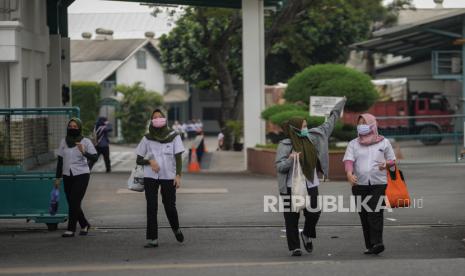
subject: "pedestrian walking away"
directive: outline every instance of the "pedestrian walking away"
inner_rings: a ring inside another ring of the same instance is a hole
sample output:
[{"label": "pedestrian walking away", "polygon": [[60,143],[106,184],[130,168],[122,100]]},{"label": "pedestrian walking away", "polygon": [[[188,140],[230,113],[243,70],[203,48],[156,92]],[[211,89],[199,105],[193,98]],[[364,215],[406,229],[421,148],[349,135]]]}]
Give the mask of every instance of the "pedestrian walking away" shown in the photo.
[{"label": "pedestrian walking away", "polygon": [[[96,148],[98,156],[103,155],[107,174],[108,173],[111,172],[110,147],[109,149],[110,142],[108,137],[108,133],[112,131],[112,125],[108,121],[106,117],[99,117],[95,125],[93,132],[93,137],[94,141],[93,142]],[[96,162],[90,162],[90,168],[92,169]]]},{"label": "pedestrian walking away", "polygon": [[320,126],[308,129],[306,120],[302,118],[293,118],[286,122],[282,125],[283,133],[286,138],[280,141],[277,151],[276,158],[276,167],[277,171],[279,192],[284,199],[286,207],[291,206],[290,210],[284,210],[284,216],[286,231],[287,244],[292,256],[301,256],[302,253],[300,245],[298,225],[300,212],[294,212],[291,205],[292,177],[294,158],[298,158],[302,168],[302,172],[305,177],[305,182],[310,200],[310,210],[304,209],[305,222],[303,231],[300,236],[307,252],[313,252],[313,244],[312,239],[316,239],[316,226],[320,216],[321,212],[317,210],[318,187],[320,184],[318,177],[318,173],[322,173],[326,178],[328,174],[329,164],[328,141],[337,120],[339,118],[345,104],[345,98],[337,104],[331,112],[326,122]]},{"label": "pedestrian walking away", "polygon": [[78,118],[72,118],[67,125],[67,134],[65,138],[61,140],[57,153],[58,157],[56,172],[55,188],[60,188],[61,179],[63,178],[64,188],[69,207],[68,216],[68,226],[67,230],[61,237],[74,237],[76,230],[76,224],[79,223],[81,228],[80,235],[87,235],[90,229],[90,225],[85,216],[81,207],[81,203],[85,195],[88,185],[90,177],[90,173],[89,162],[95,162],[98,158],[97,152],[91,140],[82,136],[82,123]]},{"label": "pedestrian walking away", "polygon": [[357,206],[362,226],[366,249],[365,254],[378,254],[384,251],[385,247],[383,241],[383,208],[380,208],[384,202],[380,202],[384,197],[387,184],[387,176],[386,169],[395,169],[395,162],[396,158],[393,149],[389,140],[378,134],[377,123],[376,118],[370,114],[363,114],[358,117],[357,127],[358,137],[350,142],[347,148],[343,159],[348,180],[352,187],[352,192],[355,197],[360,197],[356,201],[358,205],[368,197],[368,208],[365,206]]},{"label": "pedestrian walking away", "polygon": [[160,188],[162,201],[168,220],[178,242],[184,242],[184,236],[180,229],[176,204],[176,190],[181,186],[182,154],[185,150],[180,135],[175,131],[167,127],[167,120],[164,114],[160,109],[156,109],[152,114],[149,129],[149,133],[143,137],[136,150],[137,157],[136,164],[144,166],[144,180],[145,194],[147,205],[147,223],[146,234],[147,244],[143,247],[150,248],[158,247],[158,222],[157,218],[158,204],[158,191]]}]

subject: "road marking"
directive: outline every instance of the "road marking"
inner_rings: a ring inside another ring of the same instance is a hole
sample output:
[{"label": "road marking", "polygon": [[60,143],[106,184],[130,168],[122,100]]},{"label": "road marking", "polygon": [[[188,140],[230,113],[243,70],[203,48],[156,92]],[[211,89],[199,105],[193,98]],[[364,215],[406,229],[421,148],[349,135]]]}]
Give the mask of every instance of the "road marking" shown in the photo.
[{"label": "road marking", "polygon": [[339,261],[277,261],[273,262],[242,262],[220,263],[210,263],[188,264],[144,264],[122,265],[97,265],[79,266],[35,267],[20,267],[2,268],[0,271],[0,275],[15,274],[54,273],[66,273],[89,272],[127,271],[128,270],[153,270],[176,269],[193,269],[210,268],[233,267],[257,267],[274,266],[291,265],[314,264],[330,264],[343,263]]},{"label": "road marking", "polygon": [[[228,189],[222,188],[181,188],[176,191],[177,194],[225,194],[229,192]],[[126,189],[119,189],[115,192],[118,194],[141,194],[141,192],[137,192]]]}]

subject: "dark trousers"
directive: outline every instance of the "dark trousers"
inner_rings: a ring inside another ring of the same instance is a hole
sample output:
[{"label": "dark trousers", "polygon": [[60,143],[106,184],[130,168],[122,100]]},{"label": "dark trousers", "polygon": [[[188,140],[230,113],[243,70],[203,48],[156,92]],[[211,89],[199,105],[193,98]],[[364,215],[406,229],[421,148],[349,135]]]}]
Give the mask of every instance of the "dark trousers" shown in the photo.
[{"label": "dark trousers", "polygon": [[375,212],[376,207],[381,196],[384,196],[387,185],[356,185],[352,187],[352,192],[354,196],[360,196],[361,200],[364,200],[367,196],[371,196],[371,198],[368,202],[367,206],[368,205],[372,212],[368,212],[365,208],[361,208],[359,214],[362,226],[366,249],[372,248],[375,244],[383,243],[383,234],[384,214],[382,209],[377,212]]},{"label": "dark trousers", "polygon": [[[304,227],[303,231],[304,235],[310,238],[316,238],[316,226],[320,216],[321,211],[313,211],[318,205],[318,187],[314,187],[312,188],[307,188],[308,194],[310,198],[310,206],[313,210],[310,212],[306,209],[303,211],[305,219]],[[300,248],[299,228],[298,228],[300,213],[289,211],[291,212],[283,212],[284,216],[286,229],[286,234],[288,246],[289,251]],[[287,194],[280,194],[283,196],[288,196],[289,198],[285,197],[284,200],[284,204],[285,208],[292,210],[291,205],[289,194],[291,196],[291,188],[287,188]]]},{"label": "dark trousers", "polygon": [[[105,147],[98,147],[97,145],[96,149],[98,156],[103,155],[106,169],[107,173],[111,171],[111,166],[110,153],[109,146]],[[93,162],[89,160],[89,168],[92,170],[93,167],[98,160],[94,162]]]},{"label": "dark trousers", "polygon": [[97,145],[96,149],[98,156],[103,155],[106,169],[107,172],[111,171],[111,170],[110,151],[108,146],[106,147],[98,147]]},{"label": "dark trousers", "polygon": [[176,189],[173,184],[175,180],[157,180],[150,178],[144,178],[145,194],[146,199],[147,203],[147,225],[146,238],[150,240],[158,239],[158,222],[157,218],[158,204],[158,192],[160,186],[161,190],[162,201],[168,220],[173,231],[179,230],[179,224],[178,215],[176,207]]},{"label": "dark trousers", "polygon": [[81,228],[83,228],[90,225],[86,219],[83,212],[81,207],[81,203],[85,195],[88,185],[90,177],[90,174],[83,174],[75,176],[63,176],[64,188],[69,207],[68,218],[68,231],[76,232],[76,223],[79,222]]}]

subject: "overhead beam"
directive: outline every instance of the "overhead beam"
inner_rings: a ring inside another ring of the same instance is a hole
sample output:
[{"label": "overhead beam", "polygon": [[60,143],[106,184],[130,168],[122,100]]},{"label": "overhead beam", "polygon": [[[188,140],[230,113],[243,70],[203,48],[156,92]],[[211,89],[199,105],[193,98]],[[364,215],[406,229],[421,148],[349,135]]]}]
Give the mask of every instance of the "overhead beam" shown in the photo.
[{"label": "overhead beam", "polygon": [[455,33],[447,31],[436,29],[430,28],[428,28],[424,31],[436,34],[450,37],[455,38],[462,38],[462,35],[460,34]]}]

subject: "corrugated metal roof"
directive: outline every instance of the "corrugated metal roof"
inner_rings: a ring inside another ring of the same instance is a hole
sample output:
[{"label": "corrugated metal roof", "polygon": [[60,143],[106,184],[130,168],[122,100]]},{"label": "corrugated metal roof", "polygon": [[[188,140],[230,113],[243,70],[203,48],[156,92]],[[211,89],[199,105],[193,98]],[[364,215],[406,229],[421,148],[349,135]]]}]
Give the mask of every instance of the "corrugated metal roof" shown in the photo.
[{"label": "corrugated metal roof", "polygon": [[[447,13],[439,14],[435,16],[430,17],[407,24],[403,24],[398,26],[387,29],[381,30],[377,32],[374,32],[374,36],[377,37],[383,36],[404,31],[409,31],[412,29],[425,26],[435,25],[447,25],[451,21],[455,21],[465,13],[465,9],[455,9]],[[461,27],[461,23],[457,27]]]},{"label": "corrugated metal roof", "polygon": [[123,62],[122,60],[118,60],[114,61],[100,61],[78,62],[71,62],[71,81],[94,81],[100,83],[113,73]]},{"label": "corrugated metal roof", "polygon": [[71,39],[82,39],[82,32],[91,32],[95,37],[95,29],[100,28],[109,29],[114,31],[113,37],[116,39],[133,38],[145,38],[145,32],[150,31],[155,33],[155,37],[159,37],[164,34],[167,34],[174,26],[173,18],[168,17],[166,14],[160,14],[155,17],[149,13],[85,13],[81,14],[68,14],[69,30],[69,35]]},{"label": "corrugated metal roof", "polygon": [[71,40],[71,62],[97,61],[124,60],[139,47],[148,42],[146,39],[112,39],[108,40]]},{"label": "corrugated metal roof", "polygon": [[[164,4],[180,5],[201,6],[213,7],[236,8],[241,8],[242,0],[146,0],[143,2],[147,3]],[[285,4],[288,0],[265,0],[264,3],[265,6],[279,6]],[[114,1],[136,2],[140,2],[140,0],[111,0]]]},{"label": "corrugated metal roof", "polygon": [[456,9],[448,13],[425,19],[410,24],[406,24],[383,30],[374,33],[373,39],[351,45],[352,48],[360,50],[369,50],[386,54],[392,54],[402,56],[419,57],[431,54],[431,50],[439,49],[443,50],[457,48],[451,44],[455,38],[449,37],[434,31],[432,29],[454,33],[461,34],[462,30],[463,19],[465,14],[465,9]]}]

